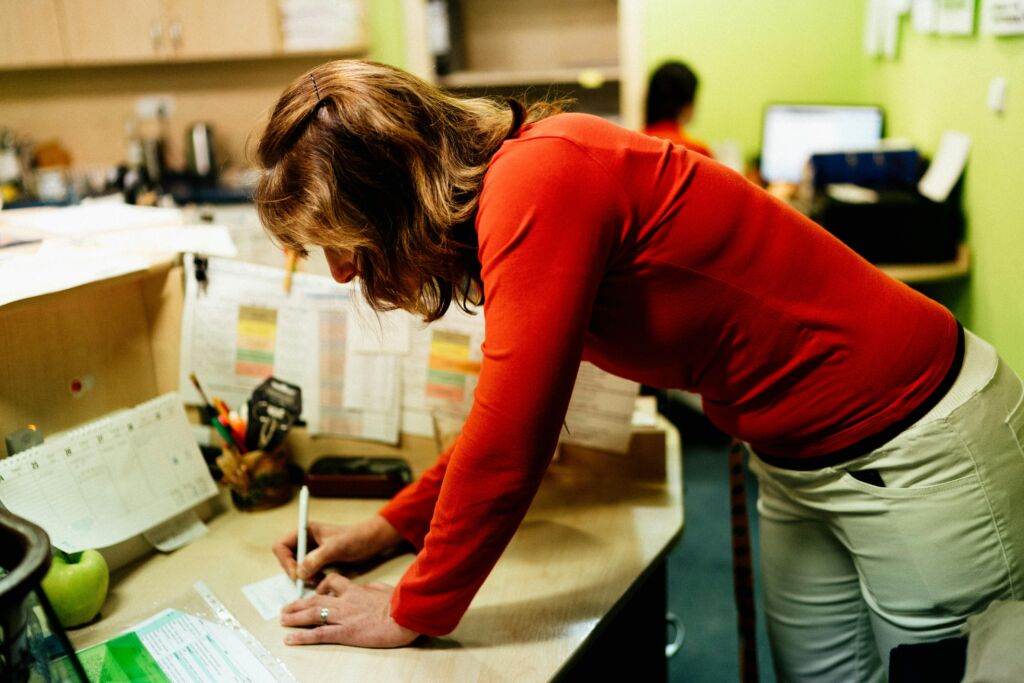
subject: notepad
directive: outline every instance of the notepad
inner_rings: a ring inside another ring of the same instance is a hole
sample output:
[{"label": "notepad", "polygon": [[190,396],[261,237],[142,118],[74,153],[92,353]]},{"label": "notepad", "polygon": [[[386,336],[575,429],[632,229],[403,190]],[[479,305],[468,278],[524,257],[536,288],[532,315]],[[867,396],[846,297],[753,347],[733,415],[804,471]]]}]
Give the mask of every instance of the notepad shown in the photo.
[{"label": "notepad", "polygon": [[47,532],[53,545],[67,552],[110,546],[139,534],[187,510],[217,493],[217,488],[202,457],[178,394],[170,393],[56,436],[35,447],[0,461],[0,502],[15,514],[35,523]]}]

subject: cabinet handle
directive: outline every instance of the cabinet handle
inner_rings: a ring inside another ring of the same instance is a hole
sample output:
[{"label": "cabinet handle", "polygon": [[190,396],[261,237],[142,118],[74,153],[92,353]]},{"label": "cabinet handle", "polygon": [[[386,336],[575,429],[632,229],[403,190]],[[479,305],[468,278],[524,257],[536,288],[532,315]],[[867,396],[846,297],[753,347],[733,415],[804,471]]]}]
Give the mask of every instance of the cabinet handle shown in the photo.
[{"label": "cabinet handle", "polygon": [[175,50],[180,49],[182,45],[183,31],[183,26],[181,20],[175,20],[170,23],[169,27],[169,31],[171,42]]},{"label": "cabinet handle", "polygon": [[162,44],[163,34],[162,26],[161,22],[158,20],[151,23],[150,34],[152,44],[154,52],[160,52]]}]

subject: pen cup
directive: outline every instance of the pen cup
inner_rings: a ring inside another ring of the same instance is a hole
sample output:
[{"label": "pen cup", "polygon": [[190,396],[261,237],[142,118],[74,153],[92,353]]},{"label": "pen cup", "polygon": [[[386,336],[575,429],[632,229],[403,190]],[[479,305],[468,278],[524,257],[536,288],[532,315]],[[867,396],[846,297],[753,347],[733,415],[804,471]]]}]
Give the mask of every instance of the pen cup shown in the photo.
[{"label": "pen cup", "polygon": [[272,451],[254,450],[241,454],[229,447],[225,447],[224,451],[216,460],[222,472],[221,482],[230,488],[233,505],[240,511],[254,511],[270,509],[287,503],[292,498],[292,488],[288,474],[288,454],[282,447]]}]

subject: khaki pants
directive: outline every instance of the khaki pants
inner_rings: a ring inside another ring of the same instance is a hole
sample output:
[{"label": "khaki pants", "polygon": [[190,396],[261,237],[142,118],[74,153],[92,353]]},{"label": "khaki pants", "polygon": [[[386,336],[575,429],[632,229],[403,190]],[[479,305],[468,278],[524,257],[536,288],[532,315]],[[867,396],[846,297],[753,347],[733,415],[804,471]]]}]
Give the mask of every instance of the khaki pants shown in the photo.
[{"label": "khaki pants", "polygon": [[1024,390],[1020,379],[999,358],[992,346],[967,332],[963,368],[943,401],[902,434],[873,452],[837,466],[808,472],[775,468],[752,456],[750,466],[758,477],[765,612],[779,681],[885,681],[890,649],[900,644],[936,640],[957,635],[967,616],[983,610],[992,600],[1024,598]]}]

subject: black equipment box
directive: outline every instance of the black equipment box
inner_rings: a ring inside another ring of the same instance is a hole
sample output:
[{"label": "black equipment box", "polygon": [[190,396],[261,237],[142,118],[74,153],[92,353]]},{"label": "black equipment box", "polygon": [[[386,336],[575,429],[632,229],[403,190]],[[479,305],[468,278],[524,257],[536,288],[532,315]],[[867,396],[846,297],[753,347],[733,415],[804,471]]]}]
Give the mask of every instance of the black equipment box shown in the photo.
[{"label": "black equipment box", "polygon": [[877,203],[856,203],[841,201],[819,192],[812,201],[809,217],[826,229],[870,262],[879,264],[944,262],[956,260],[958,248],[963,236],[963,220],[957,199],[954,195],[942,203],[936,203],[920,195],[916,190],[896,189],[879,189]]},{"label": "black equipment box", "polygon": [[308,487],[311,495],[319,497],[390,498],[412,481],[412,472],[407,462],[402,458],[372,457],[323,456],[314,461],[305,477],[305,483]]},{"label": "black equipment box", "polygon": [[[936,202],[920,194],[916,186],[926,163],[912,150],[875,152],[815,154],[810,161],[814,190],[807,212],[809,217],[834,235],[870,262],[878,264],[905,264],[955,261],[962,238],[964,222],[960,204],[962,181],[958,181],[946,201]],[[849,201],[832,196],[828,188],[832,183],[848,183],[874,190],[878,201],[864,202]]]}]

